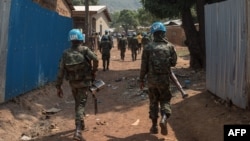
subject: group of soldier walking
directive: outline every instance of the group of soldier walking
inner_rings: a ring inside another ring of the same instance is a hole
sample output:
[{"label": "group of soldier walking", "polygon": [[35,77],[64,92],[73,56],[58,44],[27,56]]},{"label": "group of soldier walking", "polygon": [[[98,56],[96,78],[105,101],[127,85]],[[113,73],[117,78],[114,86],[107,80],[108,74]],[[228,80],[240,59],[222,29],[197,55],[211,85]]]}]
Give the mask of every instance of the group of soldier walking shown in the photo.
[{"label": "group of soldier walking", "polygon": [[[160,22],[154,22],[151,27],[150,32],[153,36],[153,40],[151,42],[146,33],[140,34],[133,33],[132,37],[122,34],[120,39],[118,39],[118,48],[120,51],[121,60],[124,60],[126,48],[132,51],[132,61],[136,61],[137,57],[137,54],[142,52],[140,72],[140,88],[143,89],[147,83],[149,99],[149,117],[152,121],[152,125],[149,130],[151,134],[158,134],[158,117],[160,112],[161,119],[159,124],[161,128],[161,135],[167,135],[167,120],[171,115],[171,110],[170,101],[172,96],[169,89],[169,78],[171,71],[171,67],[175,66],[177,61],[177,55],[173,45],[165,39],[167,28]],[[73,29],[69,31],[69,41],[71,41],[71,47],[65,50],[63,53],[59,63],[57,78],[56,83],[57,95],[61,98],[63,98],[63,91],[61,87],[64,78],[69,82],[75,102],[75,131],[73,139],[79,141],[85,140],[82,136],[82,132],[85,128],[84,115],[85,117],[85,107],[87,100],[89,89],[92,85],[95,79],[98,68],[99,61],[95,51],[82,43],[85,39],[82,33],[77,29]],[[102,55],[103,67],[103,71],[109,70],[110,58],[110,51],[113,47],[113,40],[106,30],[105,33],[101,38],[98,47]]]},{"label": "group of soldier walking", "polygon": [[141,33],[136,34],[136,32],[133,32],[132,35],[128,34],[130,35],[126,36],[123,34],[119,35],[118,33],[117,42],[117,46],[120,51],[120,54],[121,60],[125,61],[124,60],[126,49],[127,48],[132,51],[131,52],[132,61],[136,61],[137,59],[137,54],[139,54],[144,46],[150,42],[150,39],[146,32],[142,34],[144,35],[141,35]]}]

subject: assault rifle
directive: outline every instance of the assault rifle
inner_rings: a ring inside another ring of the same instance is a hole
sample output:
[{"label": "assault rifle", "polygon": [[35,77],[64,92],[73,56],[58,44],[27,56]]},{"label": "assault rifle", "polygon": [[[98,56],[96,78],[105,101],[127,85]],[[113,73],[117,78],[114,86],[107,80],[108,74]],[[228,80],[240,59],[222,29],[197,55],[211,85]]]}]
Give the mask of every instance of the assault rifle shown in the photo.
[{"label": "assault rifle", "polygon": [[[175,75],[171,69],[170,68],[171,73],[170,71],[170,78],[176,86],[179,91],[181,92],[182,96],[182,98],[184,98],[188,97],[188,95],[183,89],[180,83]],[[164,38],[162,38],[167,44],[168,42],[168,40]]]},{"label": "assault rifle", "polygon": [[188,97],[188,95],[183,89],[177,78],[173,72],[171,69],[170,78],[176,86],[179,91],[181,92],[182,96],[183,99],[187,97]]},{"label": "assault rifle", "polygon": [[[98,112],[97,100],[96,93],[97,91],[95,86],[93,84],[89,89],[89,90],[92,94],[92,96],[94,104],[94,110],[95,116]],[[88,56],[84,55],[84,57],[86,60],[90,68],[92,68],[92,65],[91,60]],[[92,85],[95,81],[95,76],[92,76]]]},{"label": "assault rifle", "polygon": [[90,89],[91,93],[92,92],[92,99],[93,97],[94,107],[94,114],[96,115],[98,112],[97,99],[95,94],[97,93],[95,92],[96,91],[91,91],[91,88]]}]

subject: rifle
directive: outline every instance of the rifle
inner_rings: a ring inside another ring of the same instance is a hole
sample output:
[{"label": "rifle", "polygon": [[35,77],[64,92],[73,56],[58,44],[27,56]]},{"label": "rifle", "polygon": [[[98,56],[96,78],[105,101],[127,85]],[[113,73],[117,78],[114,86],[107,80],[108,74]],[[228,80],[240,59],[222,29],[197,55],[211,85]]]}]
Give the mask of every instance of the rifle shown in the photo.
[{"label": "rifle", "polygon": [[94,108],[95,116],[97,114],[98,110],[97,103],[97,99],[95,93],[96,95],[96,91],[97,92],[104,87],[105,83],[101,80],[94,80],[92,86],[88,89],[91,91],[93,100],[94,102]]},{"label": "rifle", "polygon": [[97,99],[95,93],[96,92],[92,92],[92,96],[94,104],[94,110],[95,116],[98,112]]},{"label": "rifle", "polygon": [[[171,69],[170,68],[171,73],[170,71],[170,78],[176,86],[180,92],[181,92],[182,96],[183,99],[187,97],[188,97],[188,95],[183,89],[177,78]],[[162,39],[167,43],[168,43],[167,39],[163,38]]]},{"label": "rifle", "polygon": [[181,92],[182,96],[183,99],[187,97],[188,97],[188,95],[183,89],[177,78],[173,72],[171,69],[170,78],[176,86],[180,92]]},{"label": "rifle", "polygon": [[[96,95],[95,95],[97,91],[95,87],[93,86],[92,85],[89,89],[89,90],[92,94],[92,96],[94,104],[94,110],[95,116],[98,112],[97,99]],[[92,67],[91,60],[88,56],[84,55],[85,59],[86,59],[88,64],[91,69]],[[92,84],[93,84],[95,80],[95,76],[92,76],[92,80],[91,78]]]},{"label": "rifle", "polygon": [[92,96],[94,104],[94,111],[95,115],[96,115],[98,111],[97,100],[96,93],[97,91],[95,87],[93,86],[92,85],[89,89],[89,90],[92,94]]}]

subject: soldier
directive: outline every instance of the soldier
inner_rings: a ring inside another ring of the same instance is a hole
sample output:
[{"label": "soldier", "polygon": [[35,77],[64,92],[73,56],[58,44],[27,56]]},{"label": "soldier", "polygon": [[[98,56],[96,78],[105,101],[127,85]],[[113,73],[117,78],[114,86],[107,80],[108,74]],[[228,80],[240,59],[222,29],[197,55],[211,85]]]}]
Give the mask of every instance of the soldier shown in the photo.
[{"label": "soldier", "polygon": [[101,41],[102,41],[105,36],[106,39],[107,37],[110,42],[113,48],[113,37],[111,36],[109,31],[107,30],[105,30],[105,34],[102,36]]},{"label": "soldier", "polygon": [[120,50],[119,42],[122,37],[120,33],[117,33],[117,49]]},{"label": "soldier", "polygon": [[95,33],[93,32],[89,38],[90,45],[90,49],[93,51],[95,51],[96,44],[95,37]]},{"label": "soldier", "polygon": [[126,49],[126,47],[128,43],[127,39],[124,35],[123,33],[121,36],[121,40],[120,38],[118,45],[120,49],[120,56],[122,61],[124,61]]},{"label": "soldier", "polygon": [[83,140],[81,130],[84,130],[85,126],[83,117],[85,116],[85,107],[87,100],[87,96],[88,98],[87,92],[92,84],[91,84],[93,79],[95,78],[96,72],[98,68],[98,59],[95,53],[92,52],[88,47],[84,46],[82,46],[82,42],[84,39],[80,30],[76,29],[73,29],[69,31],[69,39],[71,42],[71,47],[67,49],[63,52],[62,57],[59,64],[59,68],[57,76],[56,84],[57,92],[58,97],[62,98],[63,96],[63,92],[61,86],[63,82],[63,78],[65,77],[68,81],[71,87],[71,90],[74,97],[75,103],[75,124],[76,128],[73,139],[79,141]]},{"label": "soldier", "polygon": [[152,126],[150,129],[150,133],[157,134],[158,132],[157,124],[158,114],[160,111],[161,117],[160,126],[162,135],[167,135],[167,120],[171,114],[171,110],[170,101],[172,97],[169,87],[170,81],[171,66],[175,66],[177,61],[177,55],[173,45],[164,38],[166,33],[166,27],[160,22],[156,22],[152,24],[152,25],[150,30],[154,37],[154,40],[144,47],[142,54],[142,57],[140,75],[140,88],[143,89],[144,87],[144,79],[147,75],[147,82],[149,94],[149,117],[152,121]]},{"label": "soldier", "polygon": [[143,48],[150,42],[150,38],[148,37],[147,33],[143,33],[142,44],[142,48]]},{"label": "soldier", "polygon": [[132,34],[130,33],[127,34],[128,47],[129,51],[131,48],[131,44]]},{"label": "soldier", "polygon": [[103,36],[102,40],[100,44],[100,51],[102,55],[103,67],[103,71],[109,70],[110,56],[110,51],[112,47],[112,45],[109,39],[108,40],[108,36]]},{"label": "soldier", "polygon": [[136,61],[137,57],[138,43],[137,36],[136,38],[136,34],[137,33],[133,32],[133,36],[130,43],[131,47],[130,45],[132,57],[132,61]]},{"label": "soldier", "polygon": [[141,33],[139,33],[137,34],[138,46],[138,54],[140,54],[142,45],[142,38]]}]

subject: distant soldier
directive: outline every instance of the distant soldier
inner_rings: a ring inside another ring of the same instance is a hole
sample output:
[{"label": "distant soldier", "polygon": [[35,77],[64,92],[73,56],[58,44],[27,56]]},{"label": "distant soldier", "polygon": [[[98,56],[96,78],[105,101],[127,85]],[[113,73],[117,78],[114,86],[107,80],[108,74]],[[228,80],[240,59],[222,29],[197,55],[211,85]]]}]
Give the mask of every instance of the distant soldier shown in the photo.
[{"label": "distant soldier", "polygon": [[95,51],[96,43],[95,36],[96,38],[94,31],[89,38],[90,45],[90,49],[93,51]]},{"label": "distant soldier", "polygon": [[146,34],[148,33],[143,33],[142,44],[142,48],[144,48],[150,41],[150,39],[148,35]]},{"label": "distant soldier", "polygon": [[120,33],[117,33],[117,49],[120,50],[119,42],[122,37]]},{"label": "distant soldier", "polygon": [[123,60],[124,61],[126,49],[128,43],[127,39],[124,35],[123,33],[121,36],[121,40],[120,38],[118,45],[120,49],[120,54],[121,60]]},{"label": "distant soldier", "polygon": [[109,39],[108,40],[108,36],[103,36],[103,37],[100,44],[100,51],[102,55],[103,67],[103,71],[109,70],[110,58],[110,51],[112,47],[112,45]]},{"label": "distant soldier", "polygon": [[147,75],[148,88],[149,92],[148,94],[149,98],[149,116],[152,121],[152,126],[150,129],[150,133],[154,134],[158,134],[157,121],[159,112],[160,112],[161,118],[160,124],[161,130],[162,135],[168,135],[167,126],[167,120],[172,114],[170,102],[172,97],[170,90],[170,79],[171,67],[176,65],[177,59],[177,55],[175,50],[174,45],[164,39],[166,32],[166,28],[163,23],[159,22],[154,22],[151,27],[151,32],[154,36],[154,40],[144,47],[142,55],[140,74],[140,82],[141,80],[140,88],[143,89],[144,85],[144,79]]},{"label": "distant soldier", "polygon": [[140,54],[142,45],[142,38],[141,33],[139,33],[137,34],[138,46],[138,54]]},{"label": "distant soldier", "polygon": [[75,104],[75,124],[76,128],[73,139],[79,141],[83,140],[82,133],[81,131],[85,128],[84,120],[83,118],[85,115],[85,106],[87,102],[87,97],[88,97],[87,93],[90,86],[92,85],[92,81],[95,77],[96,72],[98,68],[98,59],[95,53],[90,50],[87,46],[82,46],[82,43],[84,39],[83,34],[77,29],[72,29],[69,33],[69,39],[71,42],[71,47],[65,50],[60,61],[59,66],[56,83],[57,93],[58,97],[62,98],[63,96],[63,92],[61,86],[65,77],[68,82],[69,82],[73,96],[74,96]]},{"label": "distant soldier", "polygon": [[136,61],[137,57],[138,44],[138,40],[136,36],[136,34],[137,33],[133,32],[133,36],[130,43],[132,57],[132,61]]},{"label": "distant soldier", "polygon": [[101,40],[102,42],[103,38],[108,38],[108,39],[110,42],[113,48],[113,37],[111,36],[109,31],[107,30],[105,30],[105,34],[102,36]]},{"label": "distant soldier", "polygon": [[131,33],[128,33],[127,38],[128,44],[128,48],[130,51],[131,47],[131,41],[132,37],[133,37]]}]

